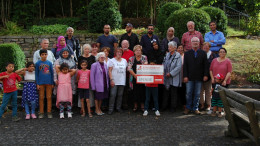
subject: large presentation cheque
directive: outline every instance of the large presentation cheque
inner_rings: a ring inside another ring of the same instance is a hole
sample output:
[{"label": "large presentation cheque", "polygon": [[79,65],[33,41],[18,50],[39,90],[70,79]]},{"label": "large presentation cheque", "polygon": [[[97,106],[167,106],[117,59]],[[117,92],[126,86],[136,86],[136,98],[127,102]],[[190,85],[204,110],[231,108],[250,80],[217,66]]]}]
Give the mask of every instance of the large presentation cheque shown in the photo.
[{"label": "large presentation cheque", "polygon": [[137,65],[137,83],[150,84],[163,84],[164,78],[163,74],[164,70],[164,69],[163,65]]}]

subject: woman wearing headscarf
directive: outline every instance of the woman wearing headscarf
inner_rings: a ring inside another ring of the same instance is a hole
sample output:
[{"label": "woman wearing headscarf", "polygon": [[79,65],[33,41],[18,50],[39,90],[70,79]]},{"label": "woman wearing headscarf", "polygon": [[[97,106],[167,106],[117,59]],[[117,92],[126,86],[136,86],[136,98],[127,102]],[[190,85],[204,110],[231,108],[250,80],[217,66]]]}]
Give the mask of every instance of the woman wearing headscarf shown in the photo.
[{"label": "woman wearing headscarf", "polygon": [[60,52],[63,48],[68,48],[69,50],[69,54],[72,55],[73,59],[74,57],[74,53],[71,47],[67,46],[66,43],[64,36],[59,36],[58,38],[56,47],[52,48],[52,51],[55,57],[55,59],[58,59],[59,58]]},{"label": "woman wearing headscarf", "polygon": [[164,55],[167,51],[168,53],[168,43],[172,41],[176,42],[177,46],[181,45],[180,44],[178,37],[175,37],[174,35],[175,29],[173,27],[169,27],[167,31],[166,38],[163,39],[161,43],[161,49],[163,53],[164,51]]}]

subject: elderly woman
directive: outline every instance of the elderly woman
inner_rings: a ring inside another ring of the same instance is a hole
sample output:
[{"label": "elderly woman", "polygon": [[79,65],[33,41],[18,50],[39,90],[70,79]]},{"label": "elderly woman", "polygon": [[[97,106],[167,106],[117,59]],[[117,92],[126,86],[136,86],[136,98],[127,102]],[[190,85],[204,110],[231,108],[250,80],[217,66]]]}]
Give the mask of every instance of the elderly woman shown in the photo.
[{"label": "elderly woman", "polygon": [[177,91],[178,87],[181,87],[182,83],[181,69],[182,67],[182,59],[181,55],[177,52],[176,51],[177,47],[177,43],[173,41],[172,41],[168,43],[168,48],[169,52],[167,53],[163,63],[164,67],[164,82],[165,88],[164,97],[162,103],[162,107],[164,111],[166,109],[168,105],[168,100],[170,96],[171,100],[171,112],[175,112],[177,107],[178,97]]},{"label": "elderly woman", "polygon": [[178,92],[180,103],[185,109],[186,99],[186,85],[183,81],[183,69],[184,57],[184,53],[185,51],[182,45],[179,45],[177,49],[177,52],[180,53],[180,54],[182,58],[182,63],[181,76],[182,86],[178,88]]},{"label": "elderly woman", "polygon": [[51,49],[53,50],[51,50],[55,57],[55,59],[58,59],[60,55],[60,51],[64,48],[67,48],[69,50],[69,54],[73,56],[71,57],[74,57],[74,53],[71,47],[67,46],[66,43],[64,36],[59,36],[57,41],[57,45],[54,44],[54,48]]},{"label": "elderly woman", "polygon": [[95,56],[96,58],[96,54],[97,55],[99,51],[96,43],[94,43],[90,46],[92,47],[91,55]]},{"label": "elderly woman", "polygon": [[136,73],[136,68],[138,64],[148,64],[148,61],[146,56],[144,55],[142,55],[142,46],[140,45],[136,45],[133,50],[135,55],[129,59],[128,66],[128,70],[130,73],[129,85],[130,87],[133,91],[133,98],[134,106],[133,111],[136,112],[138,108],[138,104],[141,104],[141,108],[144,113],[144,109],[145,93],[145,85],[143,84],[137,84],[136,81],[137,76]]},{"label": "elderly woman", "polygon": [[[204,110],[205,108],[207,112],[208,111],[210,110],[211,100],[211,86],[212,88],[211,80],[210,76],[208,76],[208,80],[202,83],[201,91],[200,96],[200,105],[201,105],[200,109]],[[208,70],[209,70],[211,63],[214,58],[216,58],[216,57],[215,53],[211,52],[210,50],[211,44],[208,42],[204,42],[203,45],[203,49],[207,54],[208,66]],[[206,108],[205,106],[205,102],[207,106]],[[206,99],[206,103],[205,101]]]},{"label": "elderly woman", "polygon": [[104,62],[105,58],[105,53],[103,52],[101,52],[97,54],[96,57],[97,62],[93,63],[91,67],[91,72],[90,76],[91,86],[92,90],[95,91],[95,105],[96,111],[95,111],[97,115],[102,115],[104,114],[101,109],[102,101],[103,99],[108,98],[109,80],[108,71],[106,63]]},{"label": "elderly woman", "polygon": [[111,114],[113,113],[115,100],[117,98],[116,106],[116,110],[119,112],[122,112],[121,106],[122,104],[122,99],[125,85],[126,81],[126,76],[127,62],[123,57],[122,59],[123,49],[121,48],[117,48],[115,51],[115,57],[109,60],[109,68],[110,86],[111,84],[110,92],[109,105],[109,109],[108,114],[112,115]]},{"label": "elderly woman", "polygon": [[225,78],[222,84],[222,86],[228,87],[231,81],[230,76],[231,78],[232,66],[231,62],[227,57],[226,59],[227,50],[224,48],[220,48],[219,51],[219,57],[218,57],[214,59],[213,60],[210,66],[210,71],[211,81],[213,85],[215,83],[214,76],[218,75],[216,74],[221,74],[225,76]]},{"label": "elderly woman", "polygon": [[180,44],[178,37],[175,37],[174,34],[175,31],[173,27],[169,27],[167,31],[166,38],[163,39],[161,43],[161,47],[163,52],[164,52],[164,55],[167,51],[168,53],[168,43],[171,41],[173,41],[177,43],[177,46],[181,45]]}]

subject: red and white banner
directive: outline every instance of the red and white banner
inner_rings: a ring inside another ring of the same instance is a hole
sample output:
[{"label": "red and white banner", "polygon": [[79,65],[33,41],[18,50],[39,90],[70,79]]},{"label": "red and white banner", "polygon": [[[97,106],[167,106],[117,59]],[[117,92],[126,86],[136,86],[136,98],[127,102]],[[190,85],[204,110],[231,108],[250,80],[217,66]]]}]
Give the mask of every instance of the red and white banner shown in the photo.
[{"label": "red and white banner", "polygon": [[164,78],[163,73],[164,75],[164,69],[163,65],[137,65],[137,83],[146,84],[163,84]]}]

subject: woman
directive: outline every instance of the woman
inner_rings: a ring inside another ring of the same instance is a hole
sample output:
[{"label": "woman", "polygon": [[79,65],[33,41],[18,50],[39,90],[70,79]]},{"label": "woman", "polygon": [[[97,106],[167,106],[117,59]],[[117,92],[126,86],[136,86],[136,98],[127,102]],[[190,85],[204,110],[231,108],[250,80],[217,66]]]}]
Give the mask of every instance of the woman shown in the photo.
[{"label": "woman", "polygon": [[95,91],[95,102],[96,114],[101,116],[102,115],[104,114],[101,109],[102,100],[106,98],[108,98],[109,80],[108,71],[106,63],[104,62],[105,58],[105,53],[103,52],[101,52],[96,55],[96,61],[98,61],[91,65],[91,72],[90,76],[91,86],[92,90]]},{"label": "woman", "polygon": [[185,110],[186,100],[186,85],[183,81],[183,69],[184,57],[184,53],[185,51],[182,45],[179,45],[177,49],[177,52],[180,53],[180,54],[182,58],[182,63],[181,74],[181,78],[182,86],[177,89],[178,90],[179,100],[180,98],[180,103],[183,107]]},{"label": "woman", "polygon": [[91,46],[92,48],[91,55],[95,56],[96,57],[99,51],[98,50],[97,44],[95,43],[94,42]]},{"label": "woman", "polygon": [[[54,73],[54,80],[57,87],[58,83],[56,70],[60,67],[60,65],[63,63],[67,63],[69,65],[69,69],[76,69],[76,64],[73,58],[70,54],[70,50],[66,47],[64,48],[60,51],[59,58],[56,60],[54,66],[55,64]],[[75,75],[71,77],[72,93],[75,94],[76,92],[76,86],[75,82],[76,80]],[[56,96],[56,89],[55,87],[54,93]]]},{"label": "woman", "polygon": [[109,108],[108,114],[112,115],[111,114],[113,113],[115,100],[117,98],[116,106],[116,110],[119,112],[122,112],[121,106],[122,104],[122,99],[125,85],[126,81],[126,74],[127,62],[123,57],[122,59],[123,49],[121,48],[117,48],[115,51],[115,57],[109,60],[109,70],[110,84],[111,88],[110,89]]},{"label": "woman", "polygon": [[164,55],[167,51],[168,53],[168,43],[171,41],[173,41],[177,43],[177,47],[178,45],[179,47],[180,43],[178,38],[174,36],[174,33],[175,31],[173,27],[169,27],[167,31],[166,38],[163,39],[161,43],[162,49],[162,50],[164,53]]},{"label": "woman", "polygon": [[145,85],[143,84],[137,84],[136,81],[137,76],[136,73],[136,68],[138,64],[148,64],[148,61],[146,56],[144,55],[142,55],[142,46],[140,45],[136,45],[133,50],[135,55],[129,59],[128,66],[128,70],[130,73],[129,85],[130,87],[133,91],[133,98],[134,106],[133,111],[136,112],[138,108],[138,104],[141,104],[141,108],[144,113],[144,109],[145,93]]},{"label": "woman", "polygon": [[177,91],[178,87],[181,87],[182,83],[181,69],[182,67],[182,59],[181,55],[177,52],[176,51],[177,47],[177,43],[173,41],[172,41],[168,43],[168,48],[169,52],[167,53],[163,63],[164,67],[164,81],[165,89],[164,96],[162,104],[162,109],[164,110],[166,109],[168,105],[168,100],[170,96],[171,100],[171,112],[175,112],[177,107],[178,99],[178,95]]},{"label": "woman", "polygon": [[108,47],[103,47],[101,51],[105,53],[106,59],[105,57],[105,62],[107,65],[107,67],[110,65],[108,64],[110,59],[108,56],[109,56],[110,48]]},{"label": "woman", "polygon": [[[200,96],[200,105],[201,105],[200,109],[204,110],[205,108],[205,102],[207,106],[206,108],[206,111],[209,111],[210,110],[211,100],[211,89],[212,85],[211,84],[211,79],[209,75],[208,77],[208,81],[203,82],[202,84]],[[211,52],[210,50],[211,44],[208,42],[204,42],[203,45],[203,50],[207,53],[208,67],[208,71],[209,69],[209,68],[213,59],[217,57],[216,56],[215,53]],[[206,103],[205,101],[206,99]]]},{"label": "woman", "polygon": [[60,52],[63,48],[67,47],[69,50],[70,56],[71,54],[74,59],[74,53],[71,47],[67,46],[66,43],[64,36],[59,36],[58,38],[56,47],[52,48],[52,51],[55,57],[55,59],[58,59],[60,54]]},{"label": "woman", "polygon": [[219,57],[218,57],[214,59],[213,60],[210,66],[210,71],[211,81],[213,85],[215,83],[214,78],[217,74],[221,74],[225,76],[225,78],[222,84],[222,86],[228,87],[231,81],[230,76],[231,78],[232,66],[231,62],[227,57],[226,59],[227,50],[224,48],[220,48],[219,51]]}]

